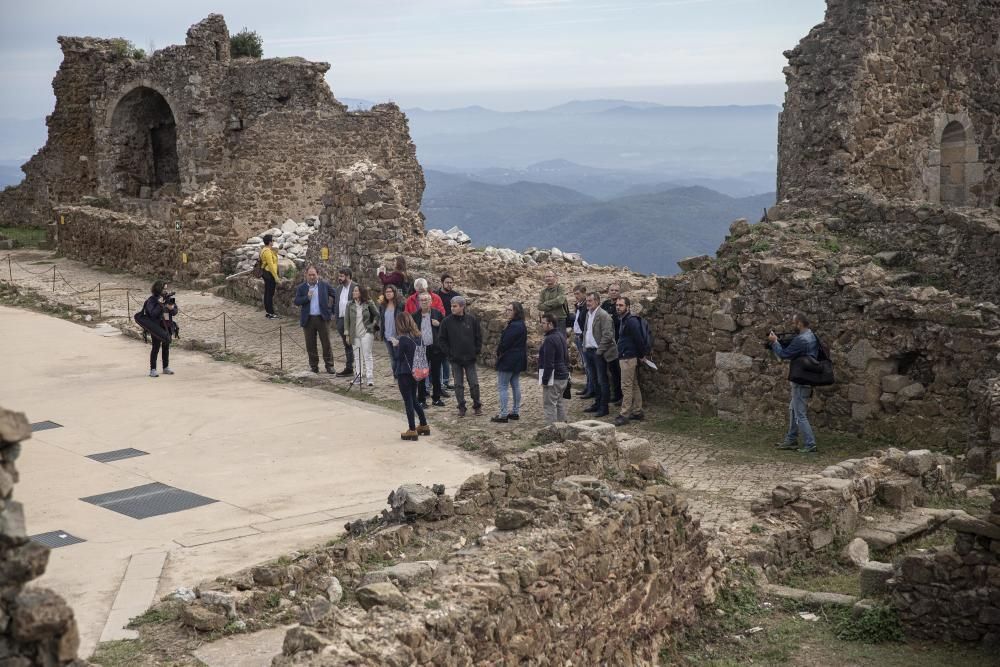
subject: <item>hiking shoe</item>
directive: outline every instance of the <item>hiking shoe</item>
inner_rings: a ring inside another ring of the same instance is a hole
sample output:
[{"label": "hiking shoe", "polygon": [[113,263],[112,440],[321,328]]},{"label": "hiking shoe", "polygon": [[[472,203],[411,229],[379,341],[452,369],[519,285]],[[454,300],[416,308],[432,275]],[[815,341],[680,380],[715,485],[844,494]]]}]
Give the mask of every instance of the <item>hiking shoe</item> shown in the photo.
[{"label": "hiking shoe", "polygon": [[790,443],[786,442],[783,442],[776,445],[775,444],[775,448],[781,450],[798,450],[798,445],[794,442]]},{"label": "hiking shoe", "polygon": [[331,367],[326,367],[326,373],[331,374],[336,374],[334,367],[330,366]]},{"label": "hiking shoe", "polygon": [[153,377],[154,378],[159,377],[159,374],[156,369],[151,369],[149,373],[149,377]]},{"label": "hiking shoe", "polygon": [[623,426],[629,423],[629,419],[620,415],[614,419],[614,426]]},{"label": "hiking shoe", "polygon": [[367,386],[370,387],[374,387],[374,383],[373,379],[368,379],[367,382]]},{"label": "hiking shoe", "polygon": [[429,425],[423,424],[425,425],[417,425],[416,430],[417,434],[421,436],[427,436],[431,435],[431,431]]},{"label": "hiking shoe", "polygon": [[477,416],[482,416],[483,412],[481,407],[474,407],[474,415]]},{"label": "hiking shoe", "polygon": [[171,375],[176,374],[169,367],[162,369],[162,374],[167,375]]},{"label": "hiking shoe", "polygon": [[432,405],[436,407],[444,407],[445,403],[441,400],[434,400],[433,402],[432,400]]},{"label": "hiking shoe", "polygon": [[319,369],[317,368],[311,368],[310,371],[315,374],[317,374],[319,373]]},{"label": "hiking shoe", "polygon": [[450,381],[445,383],[444,388],[450,390],[454,390],[454,386]]},{"label": "hiking shoe", "polygon": [[586,413],[595,413],[599,410],[599,406],[595,405],[592,405],[582,410]]},{"label": "hiking shoe", "polygon": [[440,395],[442,399],[443,398],[450,398],[451,396],[452,395],[444,391],[442,391]]},{"label": "hiking shoe", "polygon": [[508,423],[508,416],[502,416],[498,414],[490,418],[490,421],[494,423]]},{"label": "hiking shoe", "polygon": [[638,413],[631,415],[630,419],[636,421],[643,421],[645,417],[643,412],[638,412]]},{"label": "hiking shoe", "polygon": [[507,418],[510,420],[515,421],[519,420],[519,414],[517,413],[510,413]]},{"label": "hiking shoe", "polygon": [[461,417],[465,417],[467,413],[467,408],[461,405],[458,409],[458,416]]},{"label": "hiking shoe", "polygon": [[610,414],[608,409],[601,409],[597,411],[592,415],[595,418],[601,418],[609,415]]},{"label": "hiking shoe", "polygon": [[335,374],[338,377],[350,377],[354,376],[354,372],[352,367],[348,367],[343,370]]},{"label": "hiking shoe", "polygon": [[817,448],[814,444],[813,446],[803,446],[797,450],[798,453],[809,454],[813,454],[817,453]]},{"label": "hiking shoe", "polygon": [[267,315],[266,313],[266,319],[272,320],[277,319],[278,319],[278,316],[276,314],[272,314],[268,313]]},{"label": "hiking shoe", "polygon": [[418,441],[418,432],[415,430],[408,430],[401,433],[401,439],[405,441]]}]

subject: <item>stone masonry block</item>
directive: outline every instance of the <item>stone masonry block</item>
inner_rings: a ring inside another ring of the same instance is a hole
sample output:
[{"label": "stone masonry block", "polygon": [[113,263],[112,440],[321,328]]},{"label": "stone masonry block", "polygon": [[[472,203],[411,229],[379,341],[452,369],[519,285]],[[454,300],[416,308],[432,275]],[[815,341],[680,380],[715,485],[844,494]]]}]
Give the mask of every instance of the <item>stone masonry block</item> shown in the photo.
[{"label": "stone masonry block", "polygon": [[906,376],[897,374],[889,375],[882,378],[882,391],[890,393],[896,393],[906,386],[911,384],[911,380]]},{"label": "stone masonry block", "polygon": [[888,479],[883,481],[879,486],[878,495],[879,500],[884,504],[892,508],[901,509],[909,508],[913,506],[919,481],[911,479]]},{"label": "stone masonry block", "polygon": [[752,358],[746,355],[740,353],[722,352],[716,352],[715,362],[716,368],[728,370],[749,370],[753,364]]},{"label": "stone masonry block", "polygon": [[859,577],[860,591],[863,597],[868,597],[884,593],[887,589],[886,583],[894,574],[894,568],[892,564],[875,561],[869,561],[862,566]]}]

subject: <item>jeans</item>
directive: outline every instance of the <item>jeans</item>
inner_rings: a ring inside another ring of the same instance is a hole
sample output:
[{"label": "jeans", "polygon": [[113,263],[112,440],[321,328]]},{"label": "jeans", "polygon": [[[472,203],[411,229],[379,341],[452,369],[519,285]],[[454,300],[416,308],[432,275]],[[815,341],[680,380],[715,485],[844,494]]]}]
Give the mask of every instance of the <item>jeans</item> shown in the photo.
[{"label": "jeans", "polygon": [[[438,401],[441,399],[441,381],[440,379],[442,363],[442,358],[437,354],[428,352],[427,356],[429,371],[427,380],[431,382],[432,394],[432,401]],[[417,381],[417,392],[418,402],[422,404],[426,403],[427,393],[428,390],[426,381]]]},{"label": "jeans", "polygon": [[594,404],[598,409],[599,413],[608,411],[610,400],[610,387],[608,373],[608,363],[603,355],[597,353],[596,348],[588,348],[585,352],[585,357],[595,384],[595,391],[596,395]]},{"label": "jeans", "polygon": [[[497,376],[500,407],[499,415],[504,418],[510,414],[519,414],[519,410],[521,402],[520,374],[516,373],[503,371],[498,371]],[[508,413],[508,387],[512,388],[513,396],[513,403],[512,410]]]},{"label": "jeans", "polygon": [[791,388],[791,397],[789,407],[789,429],[785,437],[785,444],[792,444],[796,442],[799,434],[801,433],[805,447],[815,447],[816,443],[814,434],[808,420],[807,409],[807,402],[812,394],[812,387],[793,383],[789,383]]},{"label": "jeans", "polygon": [[543,387],[543,409],[545,422],[548,424],[567,421],[567,414],[566,401],[562,396],[569,378],[561,380],[555,380],[553,385]]},{"label": "jeans", "polygon": [[463,409],[466,407],[464,383],[467,379],[473,403],[473,408],[477,409],[481,407],[479,386],[475,360],[464,362],[451,361],[451,369],[454,380],[455,394],[458,404],[459,409]]},{"label": "jeans", "polygon": [[366,333],[355,341],[356,345],[353,349],[354,353],[355,367],[360,375],[363,371],[369,381],[373,381],[373,351],[374,335],[371,333]]},{"label": "jeans", "polygon": [[391,363],[391,369],[394,377],[397,369],[398,357],[398,349],[389,342],[387,341],[384,343],[387,350]]},{"label": "jeans", "polygon": [[345,332],[345,318],[341,317],[337,317],[337,330],[341,338],[344,349],[346,364],[345,371],[349,371],[353,370],[353,353],[350,339]]},{"label": "jeans", "polygon": [[263,271],[263,277],[265,290],[264,293],[264,306],[267,314],[274,314],[274,309],[273,300],[276,288],[276,281],[273,275],[268,271]]},{"label": "jeans", "polygon": [[575,334],[574,338],[580,364],[584,371],[586,379],[584,394],[596,394],[596,388],[593,382],[591,370],[585,358],[584,334]]},{"label": "jeans", "polygon": [[427,424],[425,414],[423,409],[417,401],[416,390],[417,386],[417,382],[410,373],[396,377],[398,387],[404,403],[409,430],[412,431],[416,429],[415,416],[419,418],[419,424],[423,426]]},{"label": "jeans", "polygon": [[316,339],[318,335],[321,344],[324,363],[326,370],[332,370],[333,364],[329,334],[329,323],[320,316],[309,316],[304,329],[305,340],[310,368],[314,371],[318,371],[319,358]]},{"label": "jeans", "polygon": [[151,370],[156,370],[157,358],[162,346],[162,366],[164,369],[169,367],[169,349],[170,345],[169,341],[160,343],[162,342],[157,338],[152,336],[152,349],[150,357],[150,366]]}]

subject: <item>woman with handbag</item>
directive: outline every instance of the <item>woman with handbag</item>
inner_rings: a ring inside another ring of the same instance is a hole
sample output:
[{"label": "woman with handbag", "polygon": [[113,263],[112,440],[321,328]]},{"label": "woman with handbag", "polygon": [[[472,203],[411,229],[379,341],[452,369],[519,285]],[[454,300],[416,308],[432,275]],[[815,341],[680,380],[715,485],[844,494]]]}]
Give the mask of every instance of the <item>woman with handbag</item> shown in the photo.
[{"label": "woman with handbag", "polygon": [[[430,435],[431,431],[427,424],[425,412],[417,400],[417,386],[427,378],[429,371],[427,364],[425,348],[421,341],[421,334],[410,314],[402,311],[396,315],[396,330],[397,336],[390,341],[397,349],[398,360],[395,373],[397,384],[404,403],[409,429],[401,434],[401,440],[416,441],[419,435]],[[415,415],[419,420],[419,424],[415,424]]]},{"label": "woman with handbag", "polygon": [[[492,423],[506,423],[510,420],[518,420],[521,401],[520,374],[527,370],[527,331],[524,319],[524,309],[520,302],[511,302],[506,308],[507,324],[501,335],[497,348],[497,360],[496,365],[500,410],[499,414],[491,418]],[[513,395],[512,409],[508,412],[508,388]]]},{"label": "woman with handbag", "polygon": [[368,387],[374,386],[373,348],[374,338],[374,332],[378,327],[379,313],[373,302],[368,297],[367,289],[361,285],[355,284],[352,289],[352,301],[348,307],[345,319],[345,332],[350,338],[354,354],[355,367],[359,380],[362,375],[366,376]]}]

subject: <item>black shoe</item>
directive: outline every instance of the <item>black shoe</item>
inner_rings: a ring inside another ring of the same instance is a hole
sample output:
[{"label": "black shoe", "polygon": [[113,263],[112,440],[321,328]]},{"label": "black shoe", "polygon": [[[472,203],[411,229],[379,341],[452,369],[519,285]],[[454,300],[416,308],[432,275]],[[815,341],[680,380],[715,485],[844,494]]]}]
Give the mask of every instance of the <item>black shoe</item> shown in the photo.
[{"label": "black shoe", "polygon": [[596,398],[596,394],[590,393],[589,394],[585,394],[579,395],[580,400],[581,399],[592,399]]},{"label": "black shoe", "polygon": [[449,393],[442,391],[440,395],[441,395],[441,398],[449,398],[452,396]]},{"label": "black shoe", "polygon": [[496,416],[491,417],[490,421],[494,423],[508,423],[508,417],[504,417],[499,415],[494,415]]},{"label": "black shoe", "polygon": [[579,397],[583,397],[589,395],[589,394],[590,393],[585,390],[582,390],[575,392],[575,395]]},{"label": "black shoe", "polygon": [[343,370],[335,374],[338,377],[352,377],[355,375],[352,367],[348,367]]},{"label": "black shoe", "polygon": [[591,405],[583,410],[584,412],[589,413],[594,413],[598,412],[599,408],[597,405]]},{"label": "black shoe", "polygon": [[336,372],[334,368],[335,367],[330,366],[328,367],[326,367],[326,373],[331,374],[335,374]]},{"label": "black shoe", "polygon": [[426,402],[418,402],[418,404],[417,405],[423,410],[427,410],[428,408],[428,404],[427,406]]},{"label": "black shoe", "polygon": [[445,405],[444,401],[438,400],[434,400],[432,403],[433,406],[440,407],[444,407]]},{"label": "black shoe", "polygon": [[517,413],[511,413],[507,416],[509,420],[515,421],[519,420],[519,414]]},{"label": "black shoe", "polygon": [[311,368],[311,372],[317,374],[319,373],[319,369],[317,368]]},{"label": "black shoe", "polygon": [[458,409],[458,417],[465,417],[467,413],[467,408],[461,405]]},{"label": "black shoe", "polygon": [[482,416],[483,412],[481,406],[479,407],[473,406],[474,414],[476,416]]},{"label": "black shoe", "polygon": [[609,410],[605,408],[606,409],[603,409],[599,410],[592,415],[595,418],[599,418],[604,417],[609,415]]},{"label": "black shoe", "polygon": [[614,426],[622,426],[626,425],[630,420],[625,417],[620,415],[614,419]]},{"label": "black shoe", "polygon": [[450,382],[446,382],[444,386],[446,390],[447,389],[450,390],[454,390],[454,385]]},{"label": "black shoe", "polygon": [[635,414],[631,415],[630,419],[636,421],[643,421],[645,417],[643,412],[640,412]]}]

